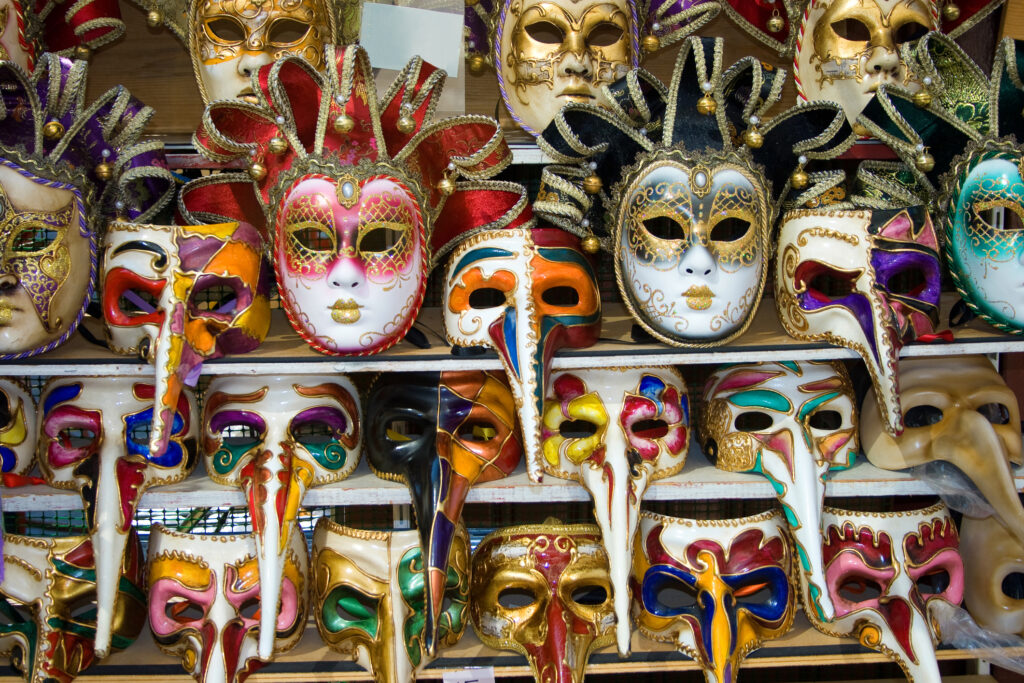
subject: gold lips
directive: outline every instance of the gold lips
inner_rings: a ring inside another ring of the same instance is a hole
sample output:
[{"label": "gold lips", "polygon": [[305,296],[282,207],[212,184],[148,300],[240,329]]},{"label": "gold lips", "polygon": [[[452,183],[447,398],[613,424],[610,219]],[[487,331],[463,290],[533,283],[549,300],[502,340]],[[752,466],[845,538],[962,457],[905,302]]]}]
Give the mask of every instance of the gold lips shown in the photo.
[{"label": "gold lips", "polygon": [[336,322],[342,324],[353,324],[361,318],[360,307],[354,300],[341,300],[339,299],[330,307],[332,319]]},{"label": "gold lips", "polygon": [[13,318],[13,314],[15,309],[9,305],[1,301],[0,302],[0,326],[12,324]]},{"label": "gold lips", "polygon": [[705,285],[693,285],[682,294],[686,299],[686,305],[693,310],[705,310],[710,308],[714,294],[712,290]]}]

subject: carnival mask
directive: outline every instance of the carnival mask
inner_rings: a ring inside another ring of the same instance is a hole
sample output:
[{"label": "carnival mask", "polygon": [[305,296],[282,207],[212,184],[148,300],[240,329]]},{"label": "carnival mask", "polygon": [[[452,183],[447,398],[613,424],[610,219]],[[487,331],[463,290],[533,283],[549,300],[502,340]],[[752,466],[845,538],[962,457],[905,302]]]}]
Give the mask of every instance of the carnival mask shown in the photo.
[{"label": "carnival mask", "polygon": [[551,359],[559,348],[582,348],[594,345],[600,333],[601,301],[594,268],[590,260],[579,248],[579,238],[563,231],[552,228],[485,231],[466,239],[452,254],[445,277],[444,320],[446,335],[451,343],[463,346],[491,346],[497,350],[507,374],[518,407],[529,474],[537,482],[541,477],[540,447],[541,419]]},{"label": "carnival mask", "polygon": [[900,362],[901,398],[905,428],[902,434],[895,438],[887,433],[871,405],[878,401],[873,390],[865,396],[860,436],[868,459],[876,467],[888,470],[898,470],[937,461],[951,462],[971,480],[1017,540],[1024,543],[1024,514],[1014,480],[1014,467],[1023,464],[1018,398],[984,356],[962,356],[955,358],[931,358],[909,359]]},{"label": "carnival mask", "polygon": [[420,546],[427,554],[427,589],[424,611],[424,648],[431,657],[435,655],[450,554],[466,497],[472,485],[508,477],[522,459],[522,444],[513,395],[502,373],[490,371],[457,371],[453,372],[385,374],[376,380],[367,398],[367,460],[377,476],[404,482],[408,485],[419,530]]},{"label": "carnival mask", "polygon": [[575,370],[555,374],[545,404],[543,419],[543,463],[545,472],[560,478],[577,480],[589,491],[594,501],[594,512],[609,560],[616,620],[616,638],[620,653],[628,654],[630,648],[629,583],[630,560],[638,522],[640,503],[650,482],[670,476],[680,471],[685,463],[689,441],[689,404],[686,386],[681,376],[671,368],[614,368],[606,370]]},{"label": "carnival mask", "polygon": [[[149,595],[149,622],[156,644],[166,654],[180,657],[184,669],[201,683],[241,683],[270,659],[257,654],[257,635],[261,622],[260,581],[255,540],[252,536],[202,535],[179,533],[155,523],[151,530],[147,576]],[[305,541],[300,529],[293,525],[283,556],[280,602],[273,628],[273,656],[287,651],[296,645],[304,632],[308,605],[308,560]]]},{"label": "carnival mask", "polygon": [[25,35],[25,19],[20,0],[1,0],[0,5],[0,60],[10,60],[27,72],[31,72],[34,61],[35,50]]},{"label": "carnival mask", "polygon": [[964,559],[964,604],[977,624],[984,628],[1003,633],[1024,635],[1024,587],[1021,580],[1024,576],[1024,544],[1013,535],[994,517],[980,519],[964,516],[961,525],[961,554]]},{"label": "carnival mask", "polygon": [[911,681],[941,681],[935,654],[936,634],[933,629],[933,608],[939,603],[959,604],[963,596],[964,576],[956,527],[945,506],[939,504],[924,510],[874,513],[845,511],[826,507],[823,512],[823,558],[830,596],[835,609],[835,618],[827,623],[819,621],[809,610],[808,615],[815,627],[828,635],[854,637],[863,645],[883,652],[899,665]]},{"label": "carnival mask", "polygon": [[43,476],[51,486],[79,491],[84,504],[85,519],[96,555],[97,616],[95,646],[97,657],[105,657],[111,644],[112,628],[118,608],[115,603],[120,569],[136,508],[146,488],[182,481],[195,465],[198,428],[196,402],[191,392],[186,390],[179,395],[167,449],[161,455],[153,455],[149,448],[155,389],[152,383],[129,377],[53,378],[44,388],[40,398],[40,421],[37,457]]},{"label": "carnival mask", "polygon": [[742,519],[694,520],[668,517],[646,512],[641,514],[640,529],[633,556],[632,578],[634,615],[645,637],[674,645],[702,666],[708,683],[733,683],[737,678],[739,666],[749,652],[789,631],[797,609],[797,590],[789,584],[793,559],[783,514],[773,511]]},{"label": "carnival mask", "polygon": [[793,338],[810,341],[822,340],[855,350],[865,361],[879,400],[878,407],[886,430],[897,435],[903,429],[897,363],[901,345],[934,333],[937,326],[941,279],[936,234],[926,208],[919,205],[896,209],[794,210],[782,217],[775,277],[776,302],[782,324]]},{"label": "carnival mask", "polygon": [[930,0],[812,0],[805,11],[802,27],[798,35],[795,63],[798,90],[802,99],[835,101],[841,104],[851,125],[874,95],[879,84],[898,84],[916,91],[919,84],[900,55],[900,45],[919,39],[929,31],[937,28],[938,20],[935,4]]},{"label": "carnival mask", "polygon": [[[264,378],[220,376],[212,380],[205,394],[203,448],[207,473],[217,483],[241,488],[249,505],[254,534],[260,578],[259,600],[262,605],[277,605],[291,542],[290,536],[306,489],[342,480],[356,468],[361,452],[360,424],[361,418],[357,391],[348,378],[336,374],[329,381],[307,376],[286,375]],[[275,611],[266,609],[261,610],[259,657],[267,660],[273,655]]]},{"label": "carnival mask", "polygon": [[[98,595],[97,574],[92,541],[83,536],[43,537],[5,535],[4,542],[5,577],[0,587],[0,651],[10,655],[12,665],[28,683],[70,682],[101,657],[93,647],[97,631],[97,609]],[[122,566],[118,557],[115,606],[110,625],[109,647],[119,652],[134,642],[146,623],[146,597],[143,577],[144,557],[138,536],[133,529],[128,534]]]},{"label": "carnival mask", "polygon": [[17,380],[12,378],[0,378],[0,473],[27,474],[35,465],[35,452],[37,437],[37,427],[36,406],[27,388]]},{"label": "carnival mask", "polygon": [[254,227],[244,223],[186,226],[161,226],[114,222],[106,236],[102,276],[102,304],[111,348],[118,353],[138,355],[155,363],[157,394],[153,402],[157,412],[149,448],[155,454],[163,453],[170,435],[172,413],[183,386],[196,386],[203,361],[249,351],[261,344],[269,329],[268,270],[262,257],[262,239]]},{"label": "carnival mask", "polygon": [[[351,529],[321,518],[314,532],[313,561],[316,623],[321,636],[329,647],[351,659],[370,672],[378,683],[404,683],[414,680],[416,672],[435,657],[426,651],[424,639],[427,587],[418,531],[385,532]],[[445,576],[444,595],[449,605],[439,616],[437,642],[446,648],[454,645],[465,631],[469,596],[469,537],[461,523],[456,529],[451,546],[451,559]]]},{"label": "carnival mask", "polygon": [[821,511],[825,494],[825,479],[829,471],[853,466],[858,451],[855,394],[846,370],[836,362],[795,362],[752,363],[726,366],[709,376],[704,391],[704,407],[699,424],[701,445],[719,470],[761,473],[772,483],[794,536],[796,553],[804,579],[809,585],[810,600],[804,603],[807,609],[815,611],[819,619],[829,620],[834,614],[828,596],[820,551],[821,539]]},{"label": "carnival mask", "polygon": [[623,298],[634,317],[649,332],[661,341],[677,346],[718,344],[741,334],[749,324],[760,301],[766,279],[772,213],[764,177],[736,155],[694,160],[675,150],[662,155],[633,176],[623,193],[616,224],[616,276]]},{"label": "carnival mask", "polygon": [[322,0],[273,0],[266,2],[251,0],[192,0],[189,4],[190,15],[188,44],[197,81],[204,103],[240,98],[255,102],[250,80],[261,66],[271,63],[285,54],[299,55],[319,70],[324,64],[324,45],[334,43],[335,28],[331,4]]},{"label": "carnival mask", "polygon": [[592,652],[615,642],[614,625],[616,619],[612,605],[608,558],[601,541],[600,529],[592,525],[562,525],[552,521],[548,523],[500,529],[486,536],[479,544],[473,556],[470,613],[474,628],[483,643],[489,647],[519,652],[527,658],[536,680],[557,683],[582,683],[587,663]]}]

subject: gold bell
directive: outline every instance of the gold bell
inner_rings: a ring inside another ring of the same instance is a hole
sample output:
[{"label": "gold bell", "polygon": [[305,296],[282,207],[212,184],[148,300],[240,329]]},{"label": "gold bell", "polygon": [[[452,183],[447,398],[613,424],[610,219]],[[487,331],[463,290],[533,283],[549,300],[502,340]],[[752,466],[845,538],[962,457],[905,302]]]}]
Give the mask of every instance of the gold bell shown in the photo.
[{"label": "gold bell", "polygon": [[436,188],[440,193],[446,196],[449,196],[455,192],[456,188],[455,182],[449,177],[445,176],[437,183]]},{"label": "gold bell", "polygon": [[921,108],[926,108],[932,103],[932,97],[930,93],[925,90],[920,90],[913,95],[912,99],[915,105]]},{"label": "gold bell", "polygon": [[758,149],[763,145],[764,139],[762,135],[755,125],[751,125],[743,134],[744,143],[749,147],[753,149]]},{"label": "gold bell", "polygon": [[467,65],[470,72],[474,74],[479,74],[484,71],[486,64],[485,58],[479,54],[473,54],[467,58]]},{"label": "gold bell", "polygon": [[779,33],[785,28],[785,22],[779,14],[775,14],[767,21],[767,27],[770,33]]},{"label": "gold bell", "polygon": [[84,45],[80,45],[75,48],[75,58],[81,60],[88,60],[91,55],[91,51],[89,47]]},{"label": "gold bell", "polygon": [[344,134],[350,132],[354,127],[355,123],[353,118],[346,114],[340,114],[333,120],[333,128],[338,133]]},{"label": "gold bell", "polygon": [[956,21],[960,16],[960,8],[953,2],[947,2],[942,9],[942,16],[944,20],[949,22]]},{"label": "gold bell", "polygon": [[147,13],[146,20],[148,27],[155,28],[159,26],[163,23],[163,15],[161,11],[157,10],[152,10]]},{"label": "gold bell", "polygon": [[705,115],[714,115],[717,110],[717,103],[713,97],[708,94],[704,94],[697,102],[697,109],[700,114]]},{"label": "gold bell", "polygon": [[110,180],[113,175],[113,169],[110,163],[102,162],[95,167],[95,174],[98,179],[105,181]]},{"label": "gold bell", "polygon": [[584,179],[582,184],[584,191],[588,194],[596,194],[600,192],[603,186],[603,183],[600,177],[595,174],[591,174]]},{"label": "gold bell", "polygon": [[657,35],[649,34],[643,37],[641,43],[642,48],[645,53],[652,53],[658,50],[661,46],[660,40]]},{"label": "gold bell", "polygon": [[267,174],[267,169],[261,164],[257,162],[253,162],[248,169],[248,174],[253,180],[258,182],[264,179]]},{"label": "gold bell", "polygon": [[802,167],[798,167],[791,175],[790,180],[791,187],[794,189],[801,190],[807,187],[809,183],[809,175]]},{"label": "gold bell", "polygon": [[918,170],[925,173],[932,171],[935,165],[935,158],[926,150],[922,150],[917,156],[915,160],[915,165]]},{"label": "gold bell", "polygon": [[406,134],[412,133],[416,127],[416,122],[414,118],[408,114],[404,114],[397,120],[397,128],[401,133]]},{"label": "gold bell", "polygon": [[598,238],[593,235],[589,235],[581,240],[581,248],[587,253],[594,254],[598,252],[600,248],[600,242]]},{"label": "gold bell", "polygon": [[280,137],[274,136],[268,142],[268,150],[274,154],[283,154],[288,148],[288,144],[286,140]]},{"label": "gold bell", "polygon": [[43,133],[45,137],[50,140],[57,140],[64,136],[65,130],[64,126],[59,121],[51,121],[43,126]]}]

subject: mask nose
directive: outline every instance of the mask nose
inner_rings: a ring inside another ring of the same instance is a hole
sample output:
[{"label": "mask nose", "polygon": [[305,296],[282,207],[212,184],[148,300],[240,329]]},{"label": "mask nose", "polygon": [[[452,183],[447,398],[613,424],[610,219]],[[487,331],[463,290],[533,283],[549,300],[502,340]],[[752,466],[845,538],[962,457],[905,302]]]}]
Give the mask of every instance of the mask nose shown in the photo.
[{"label": "mask nose", "polygon": [[273,61],[270,55],[263,53],[264,46],[261,40],[252,38],[246,42],[246,50],[244,54],[237,59],[237,72],[247,83],[253,75],[264,65]]},{"label": "mask nose", "polygon": [[868,57],[865,65],[865,69],[868,75],[886,75],[894,78],[900,67],[899,55],[893,47],[888,45],[881,45],[873,48]]},{"label": "mask nose", "polygon": [[714,258],[707,248],[700,244],[693,244],[684,254],[679,264],[678,269],[681,274],[699,277],[710,277],[716,272],[716,262]]},{"label": "mask nose", "polygon": [[353,292],[360,289],[366,282],[364,273],[359,263],[355,259],[341,258],[334,263],[327,275],[327,285],[340,293],[347,292]]}]

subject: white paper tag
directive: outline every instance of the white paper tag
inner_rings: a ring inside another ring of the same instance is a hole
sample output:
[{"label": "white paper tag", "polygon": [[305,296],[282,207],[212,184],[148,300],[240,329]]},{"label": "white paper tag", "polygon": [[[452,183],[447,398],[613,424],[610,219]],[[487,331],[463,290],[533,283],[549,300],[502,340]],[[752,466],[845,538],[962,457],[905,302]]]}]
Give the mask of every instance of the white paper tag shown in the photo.
[{"label": "white paper tag", "polygon": [[470,668],[457,671],[445,671],[443,674],[443,683],[494,683],[494,672],[493,667],[481,667],[479,668]]},{"label": "white paper tag", "polygon": [[464,19],[462,13],[450,13],[368,2],[363,4],[361,26],[360,43],[368,52],[372,67],[399,70],[413,57],[418,55],[431,64],[446,71],[452,77],[458,77],[461,59],[462,32]]}]

